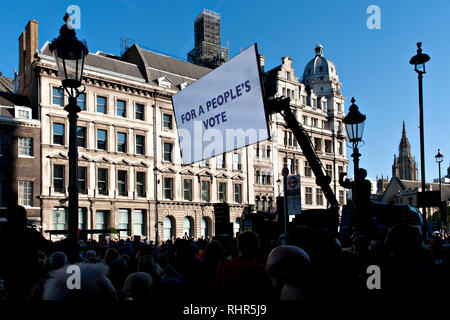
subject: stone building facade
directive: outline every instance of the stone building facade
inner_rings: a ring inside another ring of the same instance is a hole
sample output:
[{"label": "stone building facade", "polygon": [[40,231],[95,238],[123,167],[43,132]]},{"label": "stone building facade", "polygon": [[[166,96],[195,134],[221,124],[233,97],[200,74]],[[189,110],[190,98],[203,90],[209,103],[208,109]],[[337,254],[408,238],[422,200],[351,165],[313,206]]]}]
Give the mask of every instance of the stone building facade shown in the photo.
[{"label": "stone building facade", "polygon": [[[87,55],[82,82],[84,93],[78,97],[78,105],[83,109],[79,114],[78,127],[79,165],[78,183],[80,191],[79,202],[79,229],[131,229],[120,236],[140,235],[144,238],[163,240],[186,235],[196,238],[215,234],[213,203],[226,202],[230,204],[230,220],[239,231],[242,214],[248,205],[256,205],[257,210],[272,210],[274,198],[282,192],[277,183],[284,165],[290,166],[291,172],[302,174],[304,208],[326,207],[326,200],[317,187],[300,149],[278,115],[270,119],[271,140],[247,147],[186,166],[182,165],[171,96],[211,71],[211,69],[142,49],[136,43],[119,57],[101,51]],[[36,54],[20,53],[21,70],[16,81],[21,84],[19,91],[29,97],[33,109],[37,111],[41,129],[40,153],[42,225],[42,231],[67,229],[68,185],[68,119],[63,107],[69,101],[60,89],[60,79],[47,41]],[[338,199],[344,202],[345,191],[336,184],[339,171],[346,171],[345,140],[342,127],[344,99],[341,94],[335,66],[320,54],[315,57],[328,71],[315,70],[311,73],[311,61],[307,65],[308,75],[299,80],[295,74],[291,58],[284,58],[281,66],[266,72],[267,86],[273,85],[276,89],[272,96],[292,95],[292,108],[297,112],[298,118],[311,134],[325,170],[333,176],[334,189]],[[33,34],[37,40],[37,23],[28,23],[24,34]],[[33,48],[22,43],[19,48]]]},{"label": "stone building facade", "polygon": [[41,190],[40,151],[40,122],[34,118],[30,102],[26,96],[15,94],[12,91],[12,82],[10,86],[2,88],[10,91],[0,91],[0,203],[0,219],[5,220],[5,212],[8,207],[19,204],[26,208],[29,222],[35,225],[40,226],[41,217],[40,202],[39,198]]},{"label": "stone building facade", "polygon": [[[340,172],[347,172],[348,161],[345,146],[346,140],[343,123],[345,98],[341,94],[341,86],[334,63],[323,56],[323,48],[319,43],[315,49],[315,57],[307,63],[302,74],[297,75],[290,57],[282,57],[282,64],[266,72],[266,85],[268,98],[289,97],[291,102],[291,108],[298,121],[307,130],[316,153],[322,163],[324,172],[332,178],[331,187],[340,204],[344,204],[347,198],[347,191],[338,184]],[[272,169],[274,176],[276,191],[275,197],[282,193],[282,182],[281,169],[287,165],[290,174],[297,174],[301,175],[302,209],[324,208],[328,205],[321,189],[316,184],[314,175],[291,130],[288,129],[281,115],[277,114],[271,116],[270,122],[272,138],[270,148],[272,155]],[[255,170],[260,170],[260,166],[255,161]],[[260,190],[255,185],[255,194]]]}]

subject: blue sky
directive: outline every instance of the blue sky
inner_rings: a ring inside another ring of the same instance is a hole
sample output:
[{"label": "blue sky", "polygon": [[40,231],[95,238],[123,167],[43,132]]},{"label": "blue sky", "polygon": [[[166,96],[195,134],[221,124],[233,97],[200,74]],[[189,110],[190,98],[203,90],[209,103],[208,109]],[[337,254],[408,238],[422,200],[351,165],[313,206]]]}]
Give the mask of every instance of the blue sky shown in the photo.
[{"label": "blue sky", "polygon": [[[360,165],[367,169],[369,177],[383,174],[391,176],[391,167],[401,136],[402,121],[405,119],[407,134],[420,169],[419,124],[417,77],[408,61],[416,52],[416,42],[423,41],[423,51],[431,56],[424,79],[424,114],[426,173],[427,181],[437,177],[438,171],[434,157],[439,147],[445,157],[442,171],[446,172],[450,159],[450,116],[449,99],[445,96],[448,86],[450,42],[447,35],[450,30],[450,1],[442,0],[419,1],[341,0],[319,1],[294,0],[276,1],[237,1],[233,0],[205,1],[118,1],[18,1],[10,2],[0,10],[0,35],[3,45],[0,54],[0,70],[4,75],[13,77],[14,68],[18,68],[18,38],[30,18],[35,18],[39,23],[39,38],[40,46],[57,35],[62,22],[61,18],[69,5],[76,4],[81,8],[81,30],[77,31],[78,37],[86,40],[91,53],[99,50],[120,55],[120,36],[130,38],[142,46],[155,49],[174,56],[185,58],[194,43],[193,32],[193,20],[204,7],[222,14],[222,46],[229,42],[231,56],[238,54],[241,47],[245,48],[257,41],[260,50],[266,57],[266,70],[280,64],[282,56],[291,56],[298,76],[302,74],[304,66],[314,55],[314,47],[319,41],[324,47],[324,55],[336,64],[346,102],[347,112],[351,97],[355,97],[360,109],[367,117]],[[366,12],[368,5],[378,5],[381,11],[381,30],[369,30],[365,23],[369,16]]]}]

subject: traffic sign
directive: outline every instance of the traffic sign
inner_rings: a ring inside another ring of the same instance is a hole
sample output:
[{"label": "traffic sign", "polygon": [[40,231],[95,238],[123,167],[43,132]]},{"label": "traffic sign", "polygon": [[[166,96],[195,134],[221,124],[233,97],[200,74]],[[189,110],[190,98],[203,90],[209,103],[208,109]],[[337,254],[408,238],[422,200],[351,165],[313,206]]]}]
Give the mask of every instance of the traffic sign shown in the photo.
[{"label": "traffic sign", "polygon": [[286,192],[287,200],[287,204],[288,214],[291,215],[301,214],[301,190],[300,175],[291,175],[286,178],[287,180]]}]

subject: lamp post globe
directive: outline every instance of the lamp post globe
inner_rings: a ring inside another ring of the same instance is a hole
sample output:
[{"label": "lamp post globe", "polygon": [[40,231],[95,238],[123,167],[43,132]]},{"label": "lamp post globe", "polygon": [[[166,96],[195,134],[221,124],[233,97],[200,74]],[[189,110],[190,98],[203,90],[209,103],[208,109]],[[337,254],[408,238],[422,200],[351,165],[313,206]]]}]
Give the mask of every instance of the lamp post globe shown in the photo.
[{"label": "lamp post globe", "polygon": [[343,121],[345,125],[346,130],[349,141],[352,145],[357,147],[362,140],[363,133],[366,116],[360,113],[359,109],[355,102],[356,101],[354,97],[352,97],[352,103],[349,109],[349,113],[345,117]]},{"label": "lamp post globe", "polygon": [[426,73],[425,65],[430,59],[429,55],[422,53],[422,47],[421,49],[422,42],[419,42],[415,45],[417,45],[417,54],[410,59],[410,64],[414,66],[414,70],[418,73]]},{"label": "lamp post globe", "polygon": [[68,223],[68,238],[75,241],[78,239],[78,188],[77,184],[78,170],[77,130],[78,113],[81,109],[77,104],[77,98],[82,91],[78,90],[82,83],[82,78],[85,59],[88,53],[86,45],[77,39],[76,34],[72,27],[69,25],[70,19],[69,15],[66,13],[63,19],[65,23],[60,29],[60,35],[51,42],[49,49],[53,53],[62,83],[62,88],[68,93],[68,104],[63,108],[68,112],[69,124],[69,148],[68,152],[69,162],[69,186],[68,190],[69,194]]},{"label": "lamp post globe", "polygon": [[69,26],[70,18],[67,12],[63,19],[66,23],[60,28],[60,34],[57,38],[53,40],[49,47],[50,51],[53,53],[57,66],[62,83],[63,88],[77,88],[81,86],[81,82],[85,59],[88,53],[88,50],[85,44],[77,39],[74,29]]}]

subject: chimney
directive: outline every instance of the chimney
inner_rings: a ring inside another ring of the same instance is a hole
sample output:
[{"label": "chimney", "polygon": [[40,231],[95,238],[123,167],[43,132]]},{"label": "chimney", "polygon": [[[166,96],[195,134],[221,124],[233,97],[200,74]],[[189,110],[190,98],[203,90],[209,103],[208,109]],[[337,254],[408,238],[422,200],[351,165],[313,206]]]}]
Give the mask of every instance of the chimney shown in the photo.
[{"label": "chimney", "polygon": [[259,60],[260,72],[263,73],[264,71],[265,56],[261,54],[258,55]]},{"label": "chimney", "polygon": [[29,75],[27,78],[27,74],[29,67],[34,60],[34,56],[35,52],[39,49],[38,34],[38,22],[32,18],[25,27],[25,31],[20,34],[19,41],[19,78],[20,76],[19,91],[22,92],[27,85],[27,83],[31,78]]}]

